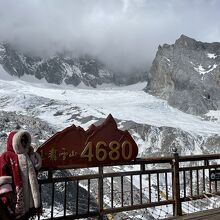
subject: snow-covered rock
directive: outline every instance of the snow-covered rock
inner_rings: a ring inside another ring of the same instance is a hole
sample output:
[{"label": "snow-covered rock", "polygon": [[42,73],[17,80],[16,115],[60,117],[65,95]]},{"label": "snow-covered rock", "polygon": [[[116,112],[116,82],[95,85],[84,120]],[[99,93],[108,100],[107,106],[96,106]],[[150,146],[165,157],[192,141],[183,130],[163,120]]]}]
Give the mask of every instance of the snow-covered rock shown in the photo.
[{"label": "snow-covered rock", "polygon": [[91,57],[87,55],[76,58],[76,57],[71,56],[67,53],[58,54],[54,56],[45,58],[35,56],[31,54],[25,54],[8,44],[0,44],[0,63],[6,72],[10,75],[20,77],[28,75],[34,76],[38,79],[45,79],[47,82],[57,84],[65,84],[70,85],[77,86],[81,83],[87,86],[95,87],[104,83],[123,84],[130,84],[135,83],[139,81],[144,80],[144,72],[133,72],[119,76],[119,73],[114,72],[100,61]]},{"label": "snow-covered rock", "polygon": [[220,43],[203,43],[183,35],[178,39],[176,40],[175,44],[171,45],[163,44],[165,45],[159,47],[148,76],[148,84],[145,91],[168,101],[169,104],[185,112],[192,114],[202,114],[206,113],[210,110],[220,110]]}]

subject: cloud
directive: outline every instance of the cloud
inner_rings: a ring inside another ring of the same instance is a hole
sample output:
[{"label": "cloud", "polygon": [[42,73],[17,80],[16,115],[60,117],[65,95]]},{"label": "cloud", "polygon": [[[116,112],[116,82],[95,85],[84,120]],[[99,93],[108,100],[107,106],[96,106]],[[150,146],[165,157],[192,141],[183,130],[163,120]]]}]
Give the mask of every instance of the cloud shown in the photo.
[{"label": "cloud", "polygon": [[17,0],[0,0],[0,41],[6,41],[25,51],[40,55],[47,56],[64,50],[70,51],[76,56],[87,54],[97,57],[110,66],[119,71],[127,71],[133,68],[148,68],[151,64],[159,44],[169,43],[173,43],[182,33],[198,40],[207,42],[220,41],[219,25],[220,15],[218,10],[220,7],[220,1],[216,0],[166,0],[109,0],[107,1],[99,0]]}]

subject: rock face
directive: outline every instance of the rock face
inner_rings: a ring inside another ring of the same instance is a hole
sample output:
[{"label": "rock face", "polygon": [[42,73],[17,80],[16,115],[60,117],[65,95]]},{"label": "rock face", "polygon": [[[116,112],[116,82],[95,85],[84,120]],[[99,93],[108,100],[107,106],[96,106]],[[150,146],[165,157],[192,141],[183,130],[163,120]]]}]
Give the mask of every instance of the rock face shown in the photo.
[{"label": "rock face", "polygon": [[10,112],[0,111],[0,155],[5,150],[6,146],[7,136],[10,132],[19,128],[29,131],[32,137],[32,146],[34,147],[38,147],[45,141],[55,133],[56,133],[56,130],[50,126],[45,122],[39,119],[28,116],[17,114],[14,112]]},{"label": "rock face", "polygon": [[140,146],[139,151],[138,157],[160,157],[161,155],[166,156],[170,156],[172,152],[173,147],[177,148],[177,152],[181,155],[202,154],[209,154],[218,153],[220,149],[220,135],[203,135],[190,133],[177,128],[168,127],[164,126],[159,127],[151,125],[143,124],[136,123],[132,121],[119,121],[118,123],[121,125],[122,129],[128,130],[132,135],[138,146]]},{"label": "rock face", "polygon": [[120,78],[117,74],[112,71],[99,61],[88,56],[77,58],[70,57],[67,53],[65,54],[61,54],[45,59],[47,58],[38,57],[21,53],[8,44],[0,44],[0,63],[7,72],[11,75],[20,77],[26,75],[32,75],[39,79],[44,79],[48,82],[58,84],[64,83],[69,85],[78,86],[81,82],[88,86],[96,87],[96,86],[104,83],[125,84],[130,84],[138,82],[141,80],[144,80],[143,73],[136,74],[126,74],[126,80]]},{"label": "rock face", "polygon": [[167,100],[169,104],[185,112],[192,114],[202,114],[206,113],[210,110],[215,110],[220,109],[220,43],[206,43],[200,42],[183,35],[172,45],[165,44],[159,47],[148,76],[148,84],[145,91],[151,94]]}]

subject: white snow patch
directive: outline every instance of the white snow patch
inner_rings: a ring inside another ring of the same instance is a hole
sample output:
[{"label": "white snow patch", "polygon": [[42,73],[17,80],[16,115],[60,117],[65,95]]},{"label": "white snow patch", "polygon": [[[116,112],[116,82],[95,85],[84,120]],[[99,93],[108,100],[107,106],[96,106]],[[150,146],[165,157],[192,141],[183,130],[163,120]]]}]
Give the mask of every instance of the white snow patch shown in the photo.
[{"label": "white snow patch", "polygon": [[164,57],[169,63],[170,61],[170,59],[166,57]]},{"label": "white snow patch", "polygon": [[98,75],[101,77],[108,77],[112,75],[110,74],[109,71],[102,69],[100,69]]},{"label": "white snow patch", "polygon": [[80,67],[74,66],[76,65],[71,66],[65,63],[61,64],[63,65],[66,73],[66,76],[70,77],[74,74],[75,74],[80,77],[82,77],[82,74],[80,69],[78,68]]},{"label": "white snow patch", "polygon": [[194,67],[194,68],[200,75],[204,75],[214,70],[217,66],[217,64],[215,64],[210,68],[206,70],[206,68],[205,70],[201,64],[197,67]]},{"label": "white snow patch", "polygon": [[166,63],[169,67],[170,65],[170,59],[169,59],[166,57],[163,58],[168,62]]},{"label": "white snow patch", "polygon": [[217,119],[219,122],[220,120],[220,110],[215,111],[213,110],[209,111],[206,115],[212,117],[210,118]]},{"label": "white snow patch", "polygon": [[80,68],[74,65],[72,68],[73,72],[80,77],[82,77],[82,74],[80,69],[78,69]]},{"label": "white snow patch", "polygon": [[0,46],[0,52],[4,52],[5,50],[5,49],[1,44]]},{"label": "white snow patch", "polygon": [[207,53],[207,57],[213,59],[214,59],[218,56],[215,54],[211,53]]},{"label": "white snow patch", "polygon": [[123,90],[136,91],[140,91],[144,89],[147,85],[147,84],[146,80],[145,82],[141,82],[134,84],[126,86],[117,86],[114,84],[110,84],[112,83],[108,84],[107,83],[100,85],[98,85],[96,89],[103,90]]},{"label": "white snow patch", "polygon": [[61,64],[63,65],[66,73],[66,76],[71,77],[73,75],[73,71],[71,67],[69,67],[71,66],[65,63]]},{"label": "white snow patch", "polygon": [[104,83],[100,85],[99,86],[98,84],[96,88],[89,86],[85,85],[83,82],[79,82],[81,83],[76,87],[79,89],[94,90],[98,91],[96,90],[123,90],[136,91],[140,91],[144,89],[147,85],[147,84],[146,80],[145,82],[141,82],[134,84],[133,84],[126,86],[118,86],[114,84],[110,83]]}]

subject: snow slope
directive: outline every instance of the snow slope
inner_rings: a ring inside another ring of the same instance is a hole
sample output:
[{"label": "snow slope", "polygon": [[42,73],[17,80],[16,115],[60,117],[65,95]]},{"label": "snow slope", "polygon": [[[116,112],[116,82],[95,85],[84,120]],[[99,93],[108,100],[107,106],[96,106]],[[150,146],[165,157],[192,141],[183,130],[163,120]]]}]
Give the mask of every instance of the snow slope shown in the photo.
[{"label": "snow slope", "polygon": [[[98,118],[104,118],[110,113],[116,118],[123,120],[132,120],[138,123],[160,126],[166,126],[178,128],[192,133],[206,135],[220,133],[220,122],[205,121],[200,117],[184,113],[168,105],[166,101],[154,97],[141,90],[145,87],[145,83],[142,83],[130,86],[122,87],[114,87],[110,85],[96,89],[92,89],[88,87],[80,88],[75,88],[68,86],[58,86],[39,81],[32,81],[31,77],[26,81],[16,79],[12,77],[7,78],[7,74],[0,65],[0,106],[1,110],[10,111],[15,111],[27,114],[37,116],[55,126],[59,129],[61,129],[73,123],[67,121],[67,115],[70,114],[77,113],[79,117],[83,117],[94,116]],[[59,117],[54,117],[54,114],[59,110],[64,112],[68,110],[68,114],[63,114]],[[58,105],[56,107],[44,104],[52,99]],[[81,126],[86,127],[92,123],[92,121]]]}]

